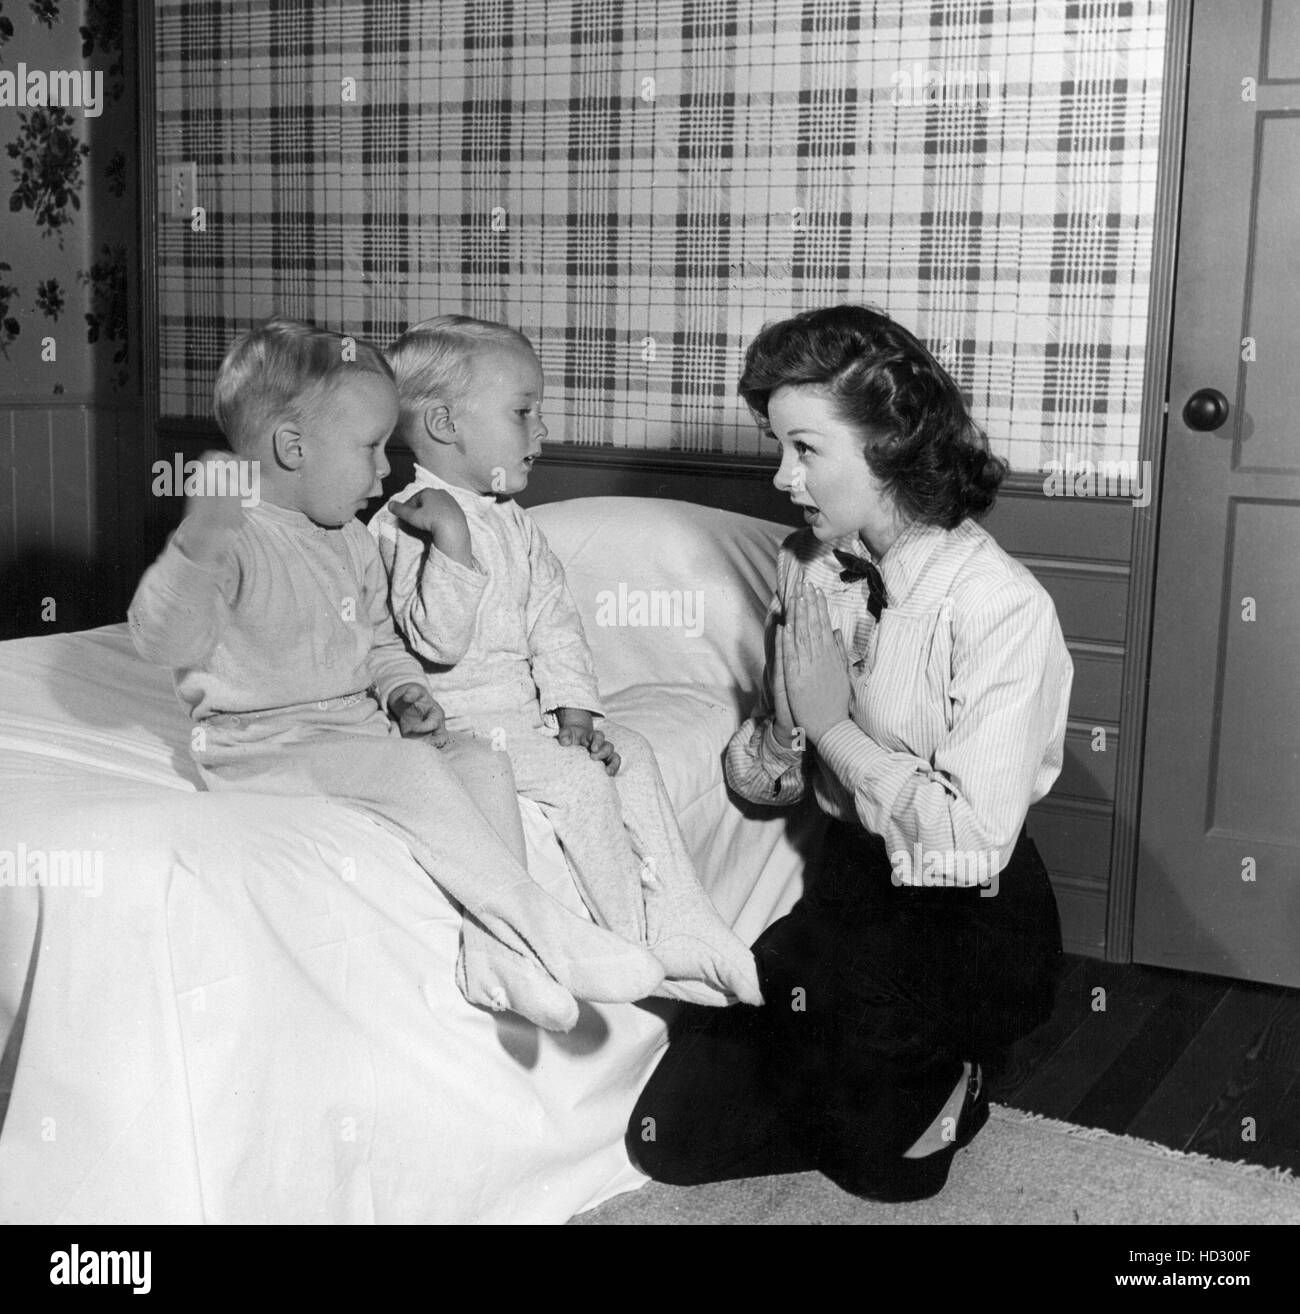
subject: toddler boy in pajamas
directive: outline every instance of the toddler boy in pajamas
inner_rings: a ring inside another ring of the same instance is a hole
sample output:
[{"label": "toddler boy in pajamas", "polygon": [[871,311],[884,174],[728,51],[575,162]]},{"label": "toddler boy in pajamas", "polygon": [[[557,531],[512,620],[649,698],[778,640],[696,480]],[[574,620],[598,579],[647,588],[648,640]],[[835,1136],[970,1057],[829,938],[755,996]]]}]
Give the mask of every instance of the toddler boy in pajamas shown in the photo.
[{"label": "toddler boy in pajamas", "polygon": [[476,1002],[512,1007],[544,1025],[568,1027],[578,1018],[575,997],[609,1001],[642,999],[660,983],[664,971],[650,953],[567,911],[531,880],[508,836],[518,829],[518,806],[508,764],[483,746],[449,735],[419,666],[396,633],[385,603],[387,583],[373,540],[354,516],[379,490],[388,465],[383,451],[399,415],[391,368],[375,347],[294,321],[272,320],[238,339],[221,366],[214,392],[215,414],[237,458],[257,464],[260,500],[245,508],[236,497],[192,497],[183,522],[139,585],[128,615],[135,645],[144,658],[175,668],[177,694],[195,723],[192,752],[207,788],[300,796],[325,795],[366,814],[402,839],[428,874],[503,944],[544,964],[545,972],[511,973],[511,960],[495,964],[488,982],[460,971],[462,990]]},{"label": "toddler boy in pajamas", "polygon": [[[452,728],[488,739],[509,757],[520,794],[538,801],[555,828],[587,905],[600,923],[634,943],[647,945],[665,968],[667,980],[655,993],[702,1003],[762,1002],[752,955],[723,922],[698,883],[652,750],[644,738],[625,728],[594,722],[602,714],[590,653],[561,567],[532,518],[509,497],[525,487],[546,430],[541,418],[544,376],[528,340],[510,328],[460,316],[441,316],[410,329],[390,350],[401,404],[400,431],[416,455],[416,479],[370,521],[389,577],[389,607]],[[496,944],[469,919],[464,926],[462,966],[488,959],[510,964],[516,980],[522,968],[517,954]],[[483,967],[477,977],[491,989],[510,988]]]}]

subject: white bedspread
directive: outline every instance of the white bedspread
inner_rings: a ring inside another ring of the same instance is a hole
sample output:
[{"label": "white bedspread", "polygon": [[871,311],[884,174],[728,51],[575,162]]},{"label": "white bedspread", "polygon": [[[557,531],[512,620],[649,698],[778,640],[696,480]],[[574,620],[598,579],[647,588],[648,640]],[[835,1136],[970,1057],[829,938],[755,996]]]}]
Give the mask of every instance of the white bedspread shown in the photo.
[{"label": "white bedspread", "polygon": [[[0,871],[66,859],[58,885],[0,885],[0,1082],[0,1220],[7,1222],[557,1222],[641,1182],[622,1150],[622,1132],[636,1094],[661,1050],[668,1005],[586,1006],[576,1031],[561,1037],[466,1005],[452,982],[459,918],[398,842],[367,820],[326,802],[200,792],[185,749],[188,728],[165,673],[136,659],[123,627],[0,644]],[[783,818],[747,819],[726,796],[719,755],[757,679],[758,632],[780,528],[679,503],[598,498],[543,508],[538,516],[571,574],[611,712],[654,743],[701,876],[719,908],[748,940],[797,898],[800,863]],[[693,636],[593,625],[601,589],[671,587],[680,575],[713,600],[712,626]],[[581,907],[546,821],[524,804],[533,875],[576,910]]]}]

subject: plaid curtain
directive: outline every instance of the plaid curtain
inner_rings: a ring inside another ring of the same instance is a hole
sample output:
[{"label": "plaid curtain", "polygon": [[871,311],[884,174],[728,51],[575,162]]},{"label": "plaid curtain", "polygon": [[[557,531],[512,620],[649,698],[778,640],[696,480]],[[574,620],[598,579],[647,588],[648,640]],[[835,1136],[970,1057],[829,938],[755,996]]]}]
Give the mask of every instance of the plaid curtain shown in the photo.
[{"label": "plaid curtain", "polygon": [[[964,391],[997,450],[1023,471],[1066,459],[1132,459],[1137,455],[1164,35],[1164,0],[1000,0],[332,0],[171,0],[158,6],[162,414],[207,415],[213,374],[232,336],[273,309],[387,343],[411,322],[452,310],[507,321],[533,338],[548,378],[547,420],[553,441],[748,454],[769,450],[734,393],[745,345],[764,322],[843,300],[873,302],[928,340]],[[169,166],[196,160],[203,224],[173,212]]]}]

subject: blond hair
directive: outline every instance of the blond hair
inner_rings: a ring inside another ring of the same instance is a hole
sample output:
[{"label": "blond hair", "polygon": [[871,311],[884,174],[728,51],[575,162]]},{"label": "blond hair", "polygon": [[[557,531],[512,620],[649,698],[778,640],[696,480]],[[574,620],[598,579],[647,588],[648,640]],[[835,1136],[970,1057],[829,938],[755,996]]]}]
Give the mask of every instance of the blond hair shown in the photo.
[{"label": "blond hair", "polygon": [[393,372],[383,354],[373,344],[296,320],[275,316],[241,335],[229,349],[218,372],[213,391],[213,412],[233,451],[252,451],[271,425],[283,419],[299,420],[321,397],[345,378],[361,373],[377,374],[393,382]]},{"label": "blond hair", "polygon": [[408,329],[388,349],[387,356],[392,367],[400,402],[399,433],[409,438],[409,428],[435,400],[450,403],[458,402],[468,393],[472,380],[473,360],[478,353],[490,346],[533,349],[528,337],[507,325],[458,314],[448,314],[430,318]]}]

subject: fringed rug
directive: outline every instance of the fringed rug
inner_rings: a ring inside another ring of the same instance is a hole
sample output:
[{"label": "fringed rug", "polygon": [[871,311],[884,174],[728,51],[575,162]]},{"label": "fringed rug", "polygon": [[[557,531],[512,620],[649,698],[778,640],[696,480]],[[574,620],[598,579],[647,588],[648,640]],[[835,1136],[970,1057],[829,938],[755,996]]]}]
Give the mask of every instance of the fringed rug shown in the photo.
[{"label": "fringed rug", "polygon": [[1094,1129],[1089,1129],[995,1105],[986,1128],[954,1161],[947,1188],[936,1198],[911,1204],[889,1205],[857,1200],[815,1173],[678,1188],[651,1183],[637,1191],[621,1195],[571,1220],[580,1224],[1107,1224],[1300,1224],[1300,1180],[1283,1170],[1217,1160]]}]

